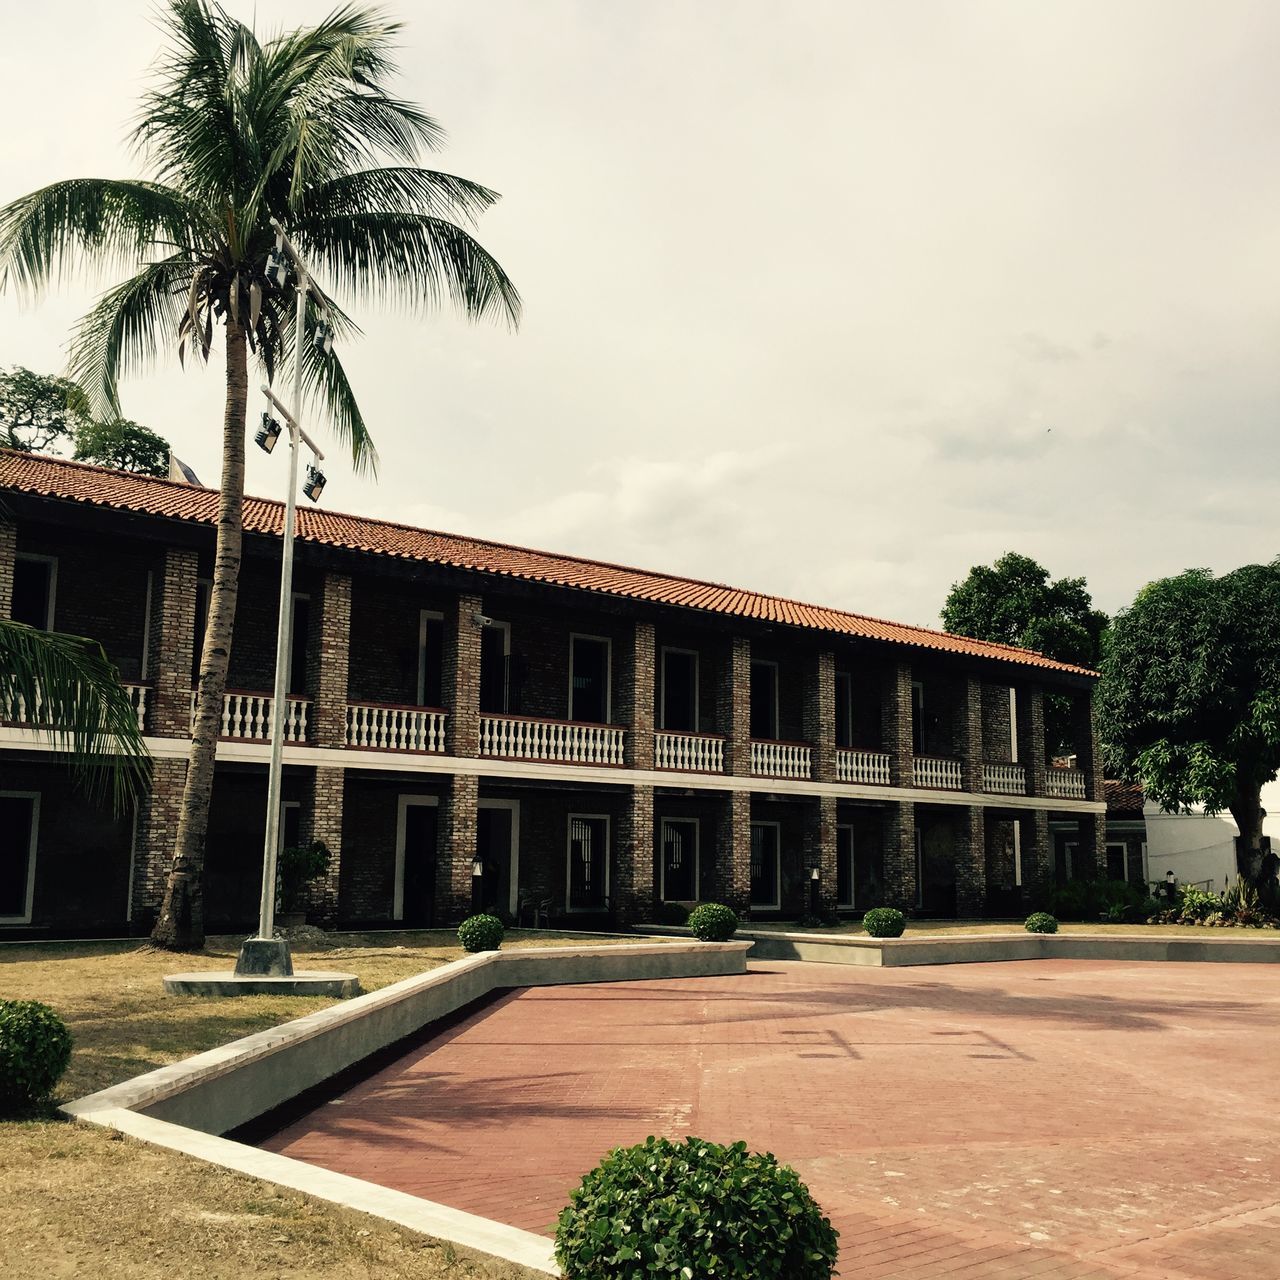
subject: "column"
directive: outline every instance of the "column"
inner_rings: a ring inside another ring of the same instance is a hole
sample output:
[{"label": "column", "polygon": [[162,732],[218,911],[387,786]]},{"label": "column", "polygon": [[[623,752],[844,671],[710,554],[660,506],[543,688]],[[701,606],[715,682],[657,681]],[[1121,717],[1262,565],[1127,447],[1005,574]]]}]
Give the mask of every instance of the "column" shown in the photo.
[{"label": "column", "polygon": [[885,903],[910,915],[915,909],[917,898],[915,832],[915,806],[911,801],[890,802],[885,811],[884,863],[885,867]]},{"label": "column", "polygon": [[[820,913],[824,915],[835,913],[837,897],[836,835],[837,823],[837,801],[835,796],[818,796],[811,801],[806,812],[803,842],[805,874],[810,877],[815,866],[819,872],[819,885]],[[809,913],[812,892],[811,882],[805,886],[805,913]]]},{"label": "column", "polygon": [[455,774],[450,777],[440,806],[436,876],[436,914],[438,923],[452,923],[471,913],[472,868],[477,848],[478,776],[468,774]]},{"label": "column", "polygon": [[957,737],[962,775],[962,789],[970,794],[983,791],[983,749],[982,686],[980,680],[973,676],[967,676],[962,680],[959,691],[959,721]]},{"label": "column", "polygon": [[835,750],[835,657],[833,652],[820,652],[814,656],[812,666],[807,675],[803,708],[804,737],[812,746],[812,778],[816,781],[831,782],[836,780]]},{"label": "column", "polygon": [[0,516],[0,619],[8,620],[12,613],[12,600],[15,569],[17,532],[16,525]]},{"label": "column", "polygon": [[884,743],[889,756],[891,785],[908,788],[913,785],[912,669],[908,663],[894,663],[886,670],[882,687],[881,709]]},{"label": "column", "polygon": [[132,922],[135,932],[148,932],[160,907],[175,844],[188,762],[181,758],[155,758],[153,762],[150,789],[139,801],[132,893]]},{"label": "column", "polygon": [[308,659],[310,686],[313,701],[310,720],[310,740],[317,746],[340,748],[346,745],[346,722],[352,589],[350,576],[327,572],[323,577],[318,598],[311,610],[308,639]]},{"label": "column", "polygon": [[1078,841],[1072,871],[1074,879],[1105,879],[1107,875],[1106,846],[1106,819],[1103,813],[1079,814],[1078,823]]},{"label": "column", "polygon": [[1028,685],[1017,688],[1018,720],[1017,727],[1019,762],[1024,766],[1027,786],[1027,794],[1031,796],[1045,796],[1047,786],[1047,770],[1043,687],[1039,685]]},{"label": "column", "polygon": [[957,914],[960,919],[982,918],[987,912],[985,810],[980,806],[965,806],[958,814],[958,838],[955,845]]},{"label": "column", "polygon": [[191,733],[191,701],[193,656],[195,645],[198,558],[195,550],[170,546],[165,549],[162,565],[152,593],[151,636],[147,678],[153,684],[149,710],[150,730],[153,735],[189,738]]},{"label": "column", "polygon": [[1054,882],[1052,849],[1050,839],[1048,810],[1038,809],[1019,817],[1022,873],[1022,906],[1027,911],[1041,909],[1047,902],[1049,892]]},{"label": "column", "polygon": [[1103,764],[1100,747],[1093,720],[1092,709],[1092,694],[1087,693],[1072,697],[1072,736],[1077,758],[1077,766],[1084,775],[1086,799],[1095,801],[1104,799]]},{"label": "column", "polygon": [[653,623],[638,621],[634,625],[630,644],[623,649],[621,671],[623,716],[628,727],[624,747],[624,761],[628,766],[650,770],[654,769],[655,729],[655,635]]},{"label": "column", "polygon": [[[476,619],[481,613],[482,600],[478,595],[459,594],[446,612],[445,623],[446,635],[442,691],[447,713],[446,732],[446,750],[451,755],[473,757],[479,754],[479,708],[482,626]],[[468,859],[474,852],[474,841]]]},{"label": "column", "polygon": [[716,900],[730,907],[743,919],[749,916],[750,892],[750,829],[751,797],[748,791],[730,791],[716,829],[714,891]]},{"label": "column", "polygon": [[308,887],[307,908],[310,923],[330,928],[336,925],[339,912],[339,888],[342,853],[345,781],[345,768],[318,765],[314,771],[311,794],[304,799],[302,810],[301,839],[305,842],[320,840],[327,846],[331,856],[328,871]]},{"label": "column", "polygon": [[653,920],[655,916],[655,894],[654,787],[637,785],[632,787],[619,823],[617,838],[617,865],[612,894],[618,923],[626,925]]},{"label": "column", "polygon": [[725,773],[738,776],[751,776],[750,717],[750,640],[742,636],[734,636],[728,641],[720,666],[717,690],[717,724],[725,739]]}]

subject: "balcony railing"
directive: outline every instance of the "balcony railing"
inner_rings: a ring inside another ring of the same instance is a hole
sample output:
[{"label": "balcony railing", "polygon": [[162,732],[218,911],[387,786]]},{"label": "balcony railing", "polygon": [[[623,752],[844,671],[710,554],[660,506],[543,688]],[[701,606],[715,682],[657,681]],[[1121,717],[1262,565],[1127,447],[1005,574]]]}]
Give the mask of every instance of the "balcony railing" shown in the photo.
[{"label": "balcony railing", "polygon": [[724,768],[724,740],[722,736],[701,734],[658,731],[655,736],[655,764],[657,768],[690,772],[721,773]]},{"label": "balcony railing", "polygon": [[480,756],[547,762],[615,766],[623,766],[625,729],[616,726],[503,715],[483,715],[480,719]]},{"label": "balcony railing", "polygon": [[[220,738],[256,741],[270,741],[273,696],[269,694],[241,691],[225,691],[223,699],[223,708],[219,732]],[[284,725],[284,741],[291,743],[301,743],[306,741],[310,701],[304,698],[287,697]],[[197,691],[193,690],[191,696],[191,723],[194,730]]]},{"label": "balcony railing", "polygon": [[753,741],[751,743],[751,771],[755,775],[794,779],[807,779],[811,777],[811,763],[812,747],[808,744],[773,741]]},{"label": "balcony railing", "polygon": [[913,758],[913,779],[915,786],[929,789],[962,790],[962,775],[960,762],[956,759],[921,756]]},{"label": "balcony railing", "polygon": [[[43,701],[39,696],[31,705],[17,693],[0,690],[0,722],[20,727],[41,728],[51,728],[43,713]],[[122,685],[135,711],[139,730],[144,730],[149,685],[126,682]]]},{"label": "balcony railing", "polygon": [[836,778],[840,782],[880,785],[888,785],[891,781],[889,753],[854,749],[836,749]]},{"label": "balcony railing", "polygon": [[984,791],[991,794],[1022,795],[1026,794],[1026,783],[1025,770],[1022,765],[1013,763],[984,763],[982,769],[982,783]]},{"label": "balcony railing", "polygon": [[346,746],[372,750],[429,753],[445,752],[446,712],[438,709],[385,704],[349,703],[346,709]]},{"label": "balcony railing", "polygon": [[1067,767],[1055,766],[1047,770],[1046,794],[1051,798],[1068,799],[1086,799],[1085,777],[1081,770]]}]

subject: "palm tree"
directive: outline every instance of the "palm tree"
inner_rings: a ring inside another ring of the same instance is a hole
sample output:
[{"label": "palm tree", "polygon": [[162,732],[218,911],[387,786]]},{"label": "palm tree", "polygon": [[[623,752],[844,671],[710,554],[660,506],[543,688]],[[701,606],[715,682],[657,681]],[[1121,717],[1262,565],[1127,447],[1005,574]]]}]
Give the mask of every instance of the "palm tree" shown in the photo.
[{"label": "palm tree", "polygon": [[[169,40],[134,130],[134,143],[153,171],[150,180],[69,180],[39,190],[0,209],[0,282],[38,292],[67,256],[101,267],[142,264],[136,274],[105,293],[78,326],[71,344],[71,370],[100,416],[119,416],[117,378],[151,363],[164,345],[208,359],[217,327],[223,330],[226,381],[220,502],[211,596],[200,666],[191,749],[172,865],[152,941],[177,950],[203,945],[201,878],[216,744],[231,643],[241,548],[248,355],[255,354],[270,380],[295,347],[293,280],[277,287],[263,273],[274,239],[273,216],[286,226],[292,242],[337,295],[432,308],[447,298],[469,317],[518,321],[520,297],[498,263],[465,229],[498,196],[466,179],[418,167],[422,151],[440,146],[444,133],[431,117],[389,92],[396,25],[375,9],[345,4],[315,26],[260,39],[213,0],[170,0],[163,19]],[[301,345],[306,394],[320,405],[359,468],[376,462],[369,432],[339,360],[310,341],[322,307],[339,338],[357,331],[344,310],[312,282]]]},{"label": "palm tree", "polygon": [[77,781],[93,799],[109,799],[118,813],[136,802],[146,788],[150,773],[150,760],[138,722],[138,715],[120,681],[119,674],[98,642],[70,635],[44,632],[8,619],[0,619],[0,718],[36,722],[71,765]]}]

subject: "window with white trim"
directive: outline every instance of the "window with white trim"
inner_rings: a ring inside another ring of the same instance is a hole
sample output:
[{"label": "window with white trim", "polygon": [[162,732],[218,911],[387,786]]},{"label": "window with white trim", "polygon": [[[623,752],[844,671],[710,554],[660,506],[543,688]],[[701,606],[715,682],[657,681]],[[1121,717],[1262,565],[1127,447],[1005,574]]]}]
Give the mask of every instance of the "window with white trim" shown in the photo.
[{"label": "window with white trim", "polygon": [[852,825],[837,825],[836,861],[837,881],[837,908],[855,908],[854,833]]},{"label": "window with white trim", "polygon": [[662,651],[661,678],[661,728],[668,731],[697,733],[699,726],[699,655],[695,651],[666,647]]},{"label": "window with white trim", "polygon": [[571,814],[568,820],[568,837],[566,891],[566,910],[571,911],[598,911],[607,908],[609,889],[609,818],[605,815]]},{"label": "window with white trim", "polygon": [[54,626],[57,568],[56,557],[19,552],[15,558],[11,610],[11,619],[43,631],[52,631]]},{"label": "window with white trim", "polygon": [[699,822],[691,818],[664,818],[661,824],[661,896],[664,901],[697,901],[699,894]]},{"label": "window with white trim", "polygon": [[419,706],[438,708],[443,705],[443,665],[444,621],[442,613],[425,609],[420,611],[416,700]]},{"label": "window with white trim", "polygon": [[611,642],[607,637],[574,634],[570,638],[570,676],[568,720],[604,725],[610,722]]},{"label": "window with white trim", "polygon": [[780,906],[780,824],[776,822],[752,822],[750,830],[750,904],[753,908],[775,909]]},{"label": "window with white trim", "polygon": [[778,740],[779,710],[778,705],[779,671],[777,662],[753,659],[750,665],[750,737],[757,740]]},{"label": "window with white trim", "polygon": [[29,923],[32,916],[39,818],[40,794],[35,792],[1,791],[0,796],[0,922],[11,924]]}]

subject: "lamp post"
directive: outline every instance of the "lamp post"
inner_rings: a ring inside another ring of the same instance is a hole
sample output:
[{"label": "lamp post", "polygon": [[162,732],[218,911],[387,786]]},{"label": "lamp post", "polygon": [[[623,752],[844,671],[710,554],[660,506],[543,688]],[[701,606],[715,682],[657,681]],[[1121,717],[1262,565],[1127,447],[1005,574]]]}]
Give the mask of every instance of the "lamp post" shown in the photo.
[{"label": "lamp post", "polygon": [[[293,394],[292,412],[263,384],[262,392],[288,425],[290,453],[289,470],[283,525],[283,543],[274,686],[271,719],[271,744],[258,935],[243,944],[236,965],[236,973],[250,974],[291,975],[293,971],[288,941],[274,939],[274,924],[283,747],[290,649],[292,585],[299,443],[305,443],[319,463],[325,455],[301,427],[302,393],[301,347],[305,337],[305,314],[309,277],[302,260],[286,236],[279,221],[271,219],[278,242],[268,261],[267,274],[277,285],[283,284],[290,263],[297,276]],[[257,443],[270,454],[282,430],[268,411],[257,434]],[[309,465],[305,493],[313,501],[317,500],[325,478],[314,465]],[[326,324],[322,350],[327,354],[333,342]]]},{"label": "lamp post", "polygon": [[810,875],[810,915],[815,920],[820,917],[820,868],[816,865],[811,868]]}]

